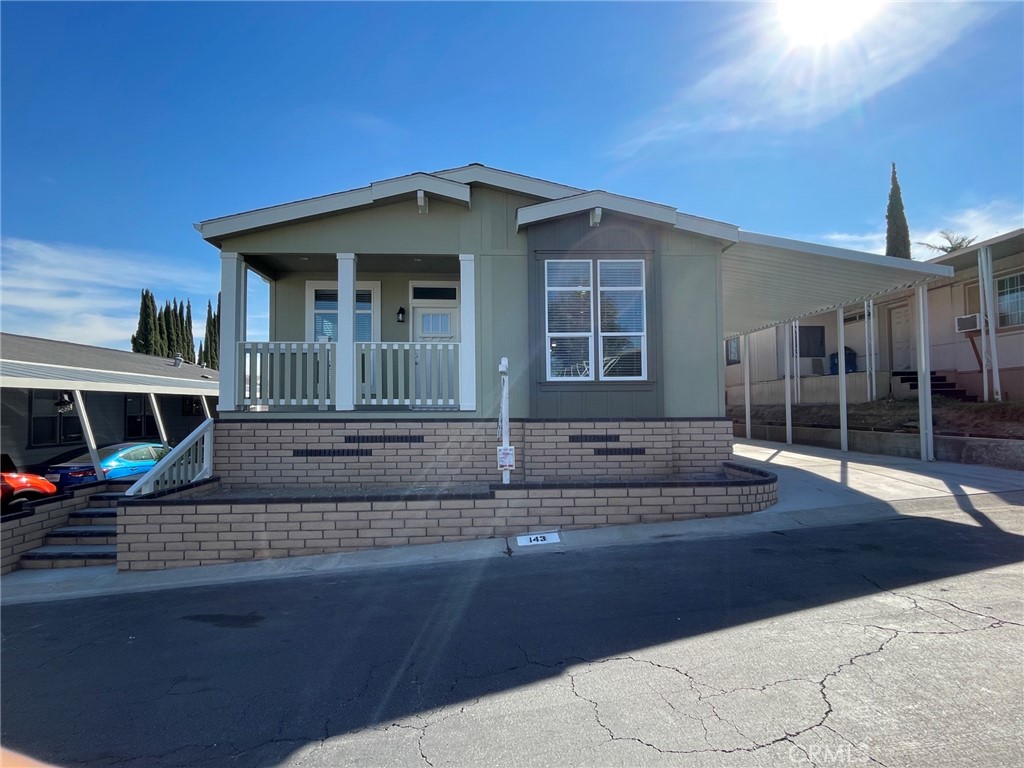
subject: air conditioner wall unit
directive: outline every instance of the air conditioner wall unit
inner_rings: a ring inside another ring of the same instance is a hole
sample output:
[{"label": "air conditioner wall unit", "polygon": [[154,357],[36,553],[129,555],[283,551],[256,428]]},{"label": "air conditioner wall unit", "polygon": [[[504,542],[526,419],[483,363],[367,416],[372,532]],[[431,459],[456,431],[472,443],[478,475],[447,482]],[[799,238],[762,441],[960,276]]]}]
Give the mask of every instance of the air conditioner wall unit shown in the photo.
[{"label": "air conditioner wall unit", "polygon": [[974,314],[956,317],[955,322],[956,328],[956,332],[961,333],[966,333],[972,331],[977,331],[981,329],[980,314]]}]

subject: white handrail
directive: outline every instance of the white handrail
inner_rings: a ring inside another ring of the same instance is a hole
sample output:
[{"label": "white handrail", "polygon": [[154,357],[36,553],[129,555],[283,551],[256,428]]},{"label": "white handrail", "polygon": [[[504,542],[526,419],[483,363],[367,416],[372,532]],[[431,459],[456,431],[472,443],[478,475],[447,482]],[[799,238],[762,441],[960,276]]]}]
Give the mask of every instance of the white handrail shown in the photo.
[{"label": "white handrail", "polygon": [[213,464],[213,449],[214,419],[207,419],[179,444],[160,460],[124,493],[127,497],[180,487],[212,476]]}]

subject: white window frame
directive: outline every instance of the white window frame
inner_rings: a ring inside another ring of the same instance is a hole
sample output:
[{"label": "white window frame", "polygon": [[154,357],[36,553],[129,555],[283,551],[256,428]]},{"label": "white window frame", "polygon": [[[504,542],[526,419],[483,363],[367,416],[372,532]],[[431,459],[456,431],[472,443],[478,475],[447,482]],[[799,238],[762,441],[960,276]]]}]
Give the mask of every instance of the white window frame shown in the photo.
[{"label": "white window frame", "polygon": [[1001,314],[999,310],[999,285],[1000,281],[1016,278],[1021,282],[1021,290],[1024,291],[1024,272],[1014,272],[993,278],[995,283],[994,288],[995,311],[997,328],[1019,328],[1024,326],[1024,321],[1010,324],[1003,324]]},{"label": "white window frame", "polygon": [[[551,259],[544,261],[544,307],[545,331],[546,380],[556,382],[594,381],[595,356],[594,331],[594,297],[595,291],[593,259]],[[571,292],[580,290],[582,286],[558,287],[551,288],[548,284],[548,264],[570,264],[572,263],[587,264],[590,276],[590,303],[589,332],[578,331],[564,332],[552,332],[548,325],[549,317],[548,298],[550,291],[563,292]],[[554,338],[579,338],[588,337],[589,368],[586,374],[581,376],[552,376],[551,359],[551,345]]]},{"label": "white window frame", "polygon": [[[316,290],[338,290],[338,281],[306,281],[305,300],[305,337],[307,341],[318,341],[314,336],[315,323],[314,318],[315,294]],[[371,330],[373,342],[379,342],[381,337],[381,281],[356,281],[356,290],[369,290],[371,294]],[[342,303],[339,294],[339,309]]]},{"label": "white window frame", "polygon": [[[647,305],[646,282],[646,265],[644,259],[599,259],[597,263],[596,302],[597,315],[597,329],[599,341],[600,380],[617,382],[624,381],[646,381],[648,366],[647,343]],[[637,333],[605,332],[601,329],[600,312],[602,294],[617,292],[639,293],[642,301],[642,331]],[[605,376],[604,371],[605,366],[604,343],[606,337],[625,337],[634,337],[639,336],[641,340],[641,374],[637,376]],[[639,264],[641,279],[639,286],[619,287],[602,287],[600,277],[602,264],[622,264],[624,263]]]},{"label": "white window frame", "polygon": [[[458,327],[461,315],[461,287],[459,281],[431,281],[422,280],[409,282],[408,297],[408,313],[407,318],[408,338],[411,342],[415,335],[415,317],[414,308],[430,308],[455,309],[457,313],[454,319]],[[414,289],[418,287],[446,287],[455,289],[455,299],[414,299]],[[454,335],[461,343],[461,334],[457,326]]]}]

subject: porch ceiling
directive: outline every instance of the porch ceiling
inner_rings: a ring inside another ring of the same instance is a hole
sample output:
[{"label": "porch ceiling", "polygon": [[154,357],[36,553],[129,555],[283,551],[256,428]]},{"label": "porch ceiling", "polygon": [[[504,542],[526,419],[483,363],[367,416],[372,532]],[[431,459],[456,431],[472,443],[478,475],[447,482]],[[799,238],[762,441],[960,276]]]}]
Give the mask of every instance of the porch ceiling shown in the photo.
[{"label": "porch ceiling", "polygon": [[952,268],[942,265],[898,259],[741,231],[739,242],[725,250],[722,270],[725,337],[729,338],[863,301],[938,278],[952,276]]},{"label": "porch ceiling", "polygon": [[[458,255],[363,254],[357,254],[357,273],[375,272],[396,273],[456,274],[460,270]],[[310,254],[246,254],[245,258],[247,265],[269,278],[276,279],[279,275],[300,272],[336,273],[338,261],[335,254],[314,253]]]}]

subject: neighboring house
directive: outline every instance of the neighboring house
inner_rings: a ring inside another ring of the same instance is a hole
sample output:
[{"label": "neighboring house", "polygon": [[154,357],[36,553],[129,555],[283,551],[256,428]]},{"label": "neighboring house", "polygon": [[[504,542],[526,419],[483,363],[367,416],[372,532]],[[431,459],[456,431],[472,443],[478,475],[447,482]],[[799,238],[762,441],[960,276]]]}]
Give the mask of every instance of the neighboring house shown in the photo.
[{"label": "neighboring house", "polygon": [[94,446],[129,441],[178,442],[199,425],[210,411],[206,399],[218,393],[218,372],[174,360],[60,341],[2,333],[0,339],[0,439],[2,450],[21,468],[48,461],[53,456],[77,449],[88,451],[90,426]]},{"label": "neighboring house", "polygon": [[[931,367],[935,392],[962,399],[995,399],[995,380],[990,372],[987,387],[982,372],[986,348],[992,361],[990,338],[995,338],[995,368],[998,372],[1001,399],[1024,400],[1024,229],[1017,230],[933,259],[926,263],[954,268],[953,276],[929,283],[927,292]],[[918,342],[914,331],[917,319],[913,292],[904,290],[877,297],[870,303],[848,306],[844,314],[845,346],[848,352],[850,403],[890,397],[917,398]],[[786,340],[793,333],[791,370],[800,374],[793,381],[792,397],[803,403],[837,403],[839,398],[837,370],[838,352],[836,314],[831,312],[800,319],[795,329],[783,325],[750,335],[751,402],[757,404],[783,403],[784,395]],[[727,346],[726,390],[729,404],[743,403],[743,374],[739,338]],[[980,313],[983,283],[979,279],[979,256],[984,270],[988,269],[993,312],[990,332],[983,340]],[[868,379],[872,368],[875,388],[869,392]],[[866,323],[873,315],[874,329]]]},{"label": "neighboring house", "polygon": [[[499,359],[510,359],[512,436],[519,455],[513,479],[532,481],[584,476],[661,475],[719,467],[731,454],[731,424],[725,417],[726,364],[723,341],[789,321],[950,276],[951,269],[746,232],[733,225],[684,214],[668,206],[599,191],[588,191],[473,164],[440,172],[411,174],[358,189],[200,222],[195,228],[220,251],[222,269],[221,382],[214,471],[225,483],[406,482],[495,479],[494,422],[499,413]],[[249,271],[270,282],[269,342],[245,340],[245,298]]]}]

